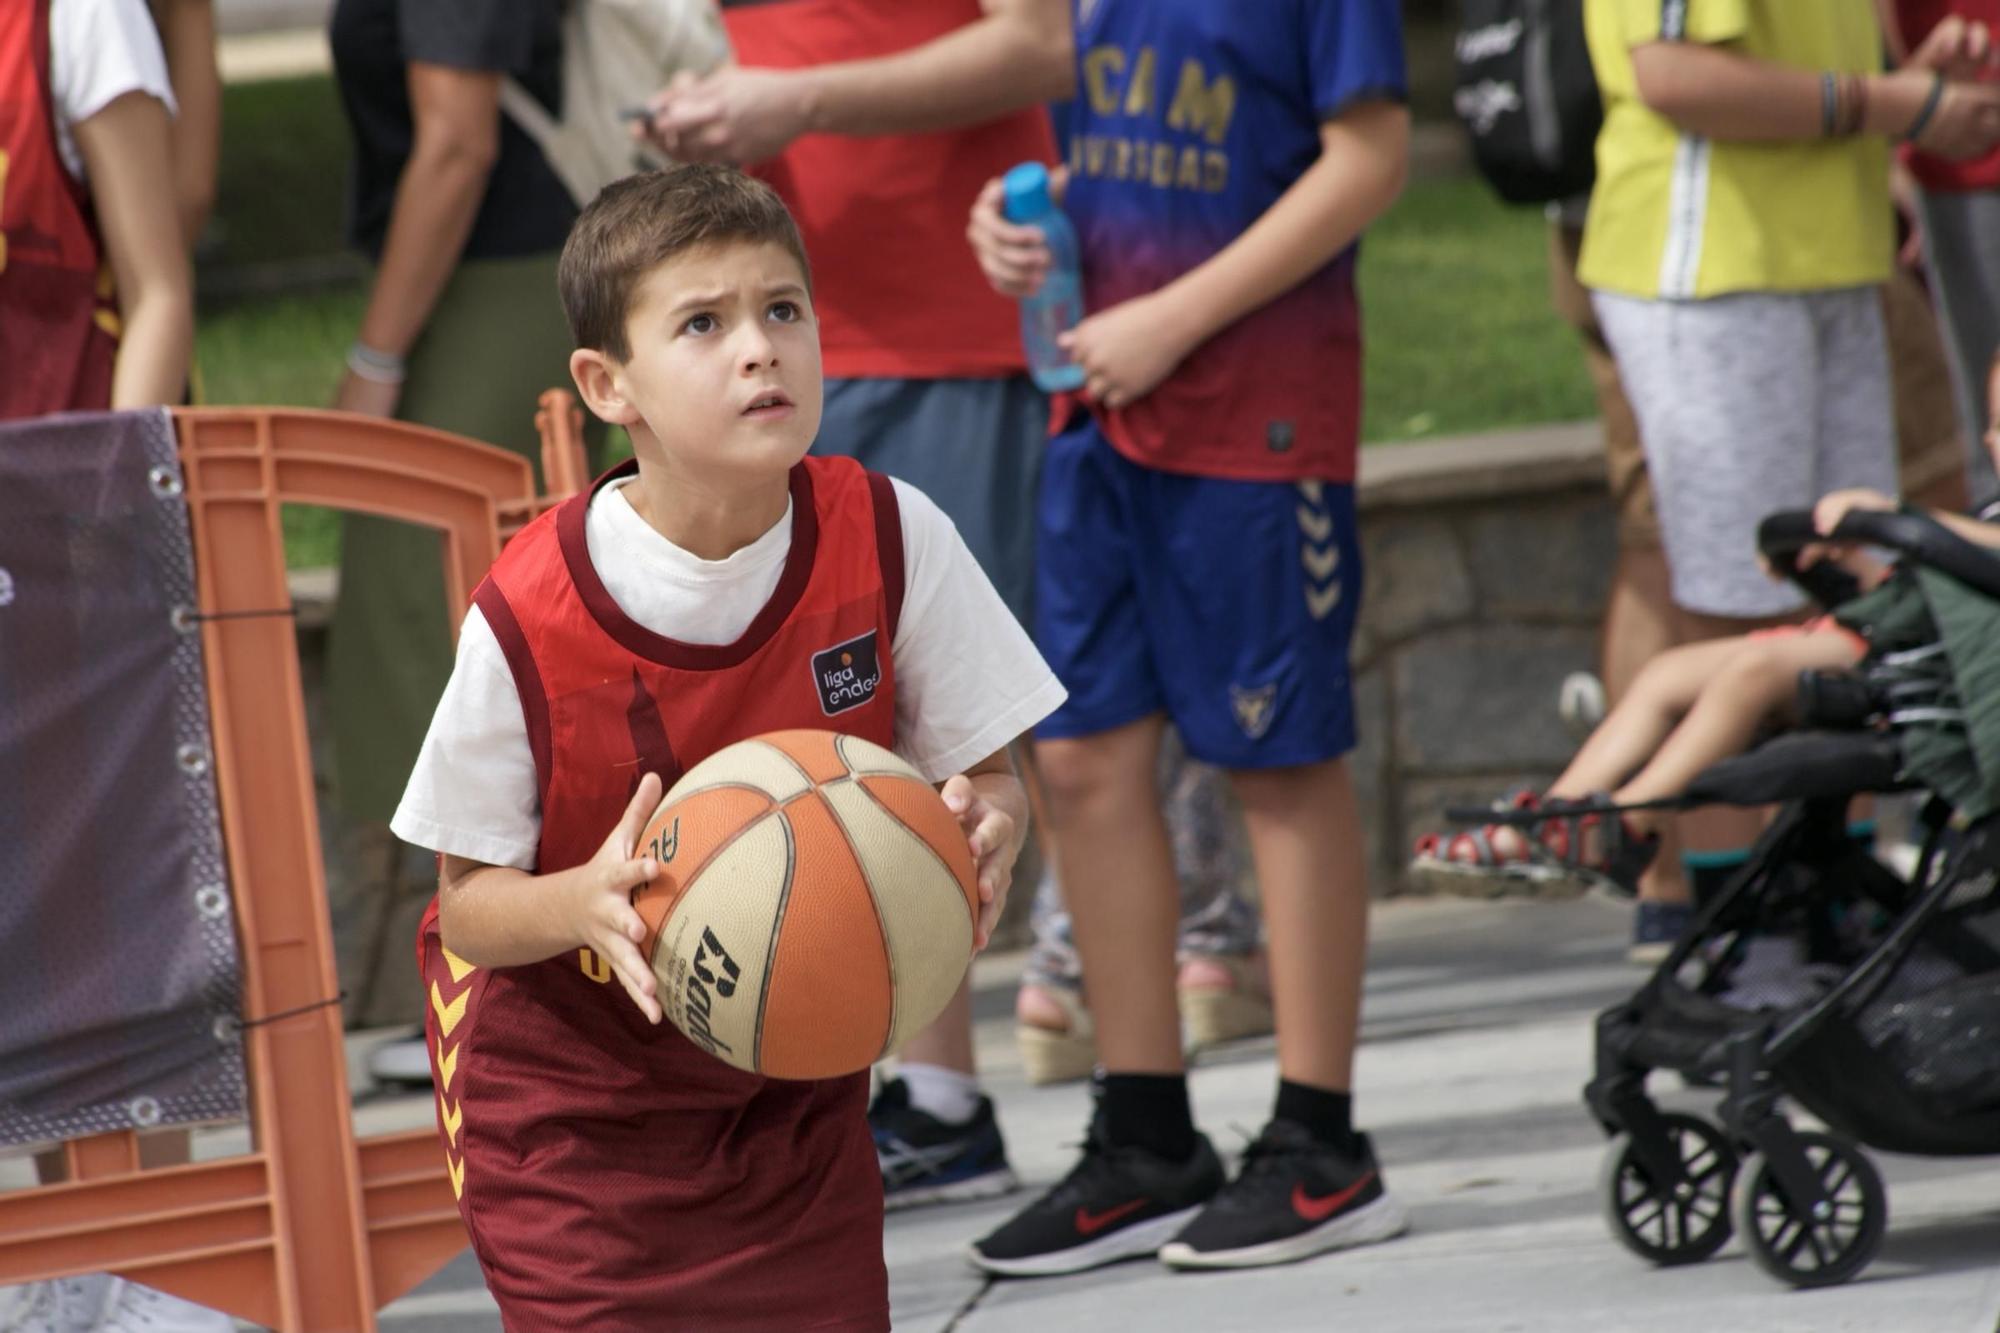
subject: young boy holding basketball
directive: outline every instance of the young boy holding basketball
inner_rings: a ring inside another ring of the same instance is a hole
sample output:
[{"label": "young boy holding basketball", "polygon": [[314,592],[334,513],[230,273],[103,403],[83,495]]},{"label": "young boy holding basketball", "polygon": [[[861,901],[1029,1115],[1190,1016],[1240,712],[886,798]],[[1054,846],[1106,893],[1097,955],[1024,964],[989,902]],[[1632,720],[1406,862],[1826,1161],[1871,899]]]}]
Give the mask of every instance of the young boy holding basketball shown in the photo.
[{"label": "young boy holding basketball", "polygon": [[[1154,1251],[1177,1268],[1275,1263],[1397,1234],[1404,1220],[1351,1116],[1351,1070],[1365,948],[1367,893],[1356,799],[1344,757],[1355,741],[1348,649],[1361,588],[1353,490],[1361,394],[1353,241],[1401,190],[1408,132],[1399,9],[1394,0],[1315,0],[1251,7],[1234,0],[1083,0],[1076,19],[1079,84],[1064,206],[1079,232],[1088,316],[1066,338],[1088,380],[1045,457],[1037,543],[1036,637],[1071,696],[1036,732],[1048,813],[1096,1021],[1102,1095],[1081,1162],[1063,1182],[972,1249],[975,1264],[1002,1275],[1067,1272]],[[1232,1182],[1192,1121],[1176,1021],[1174,872],[1152,785],[1159,737],[1169,716],[1195,757],[1229,770],[1245,814],[1266,916],[1281,1071],[1274,1113]],[[975,204],[970,235],[989,278],[1011,295],[1032,290],[1048,263],[1039,232],[1003,221],[998,181]]]},{"label": "young boy holding basketball", "polygon": [[[517,535],[475,595],[450,681],[394,823],[398,835],[441,852],[440,893],[420,932],[429,1040],[453,1185],[485,1276],[510,1331],[888,1327],[879,1173],[865,1117],[868,1075],[783,1083],[730,1068],[665,1023],[630,895],[659,869],[634,843],[667,783],[725,744],[796,727],[838,730],[893,748],[942,789],[978,861],[982,946],[1004,898],[1027,815],[1004,746],[1060,702],[1062,691],[934,504],[846,459],[805,458],[821,416],[820,367],[807,264],[793,220],[769,188],[726,168],[683,166],[611,185],[578,218],[562,257],[559,282],[577,344],[571,372],[592,411],[629,429],[637,457]],[[830,654],[869,666],[830,690],[814,659]]]}]

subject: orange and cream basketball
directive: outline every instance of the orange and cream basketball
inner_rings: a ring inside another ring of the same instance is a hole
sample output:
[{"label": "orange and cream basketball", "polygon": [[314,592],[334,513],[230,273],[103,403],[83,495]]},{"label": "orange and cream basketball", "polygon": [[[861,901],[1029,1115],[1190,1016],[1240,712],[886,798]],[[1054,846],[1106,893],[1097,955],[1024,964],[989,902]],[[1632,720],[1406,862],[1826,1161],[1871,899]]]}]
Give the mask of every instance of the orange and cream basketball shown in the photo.
[{"label": "orange and cream basketball", "polygon": [[693,767],[669,791],[643,833],[637,853],[659,860],[661,872],[632,898],[649,932],[639,947],[652,963],[666,1017],[690,1040],[737,1068],[778,1078],[827,1078],[863,1070],[930,1022],[955,993],[970,961],[978,903],[974,866],[964,831],[931,785],[900,757],[857,737],[812,729],[770,733],[728,746]]}]

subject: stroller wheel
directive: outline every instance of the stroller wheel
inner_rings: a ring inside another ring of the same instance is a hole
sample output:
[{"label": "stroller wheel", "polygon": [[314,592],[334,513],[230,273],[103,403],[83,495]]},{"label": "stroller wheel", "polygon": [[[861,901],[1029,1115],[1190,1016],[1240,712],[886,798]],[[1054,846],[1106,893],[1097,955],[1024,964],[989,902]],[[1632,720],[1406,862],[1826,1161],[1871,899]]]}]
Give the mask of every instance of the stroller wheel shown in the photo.
[{"label": "stroller wheel", "polygon": [[1746,1158],[1735,1188],[1732,1211],[1753,1258],[1769,1275],[1799,1288],[1835,1285],[1849,1280],[1872,1260],[1884,1236],[1888,1210],[1885,1190],[1878,1172],[1861,1149],[1833,1135],[1801,1130],[1796,1134],[1826,1197],[1814,1216],[1801,1216],[1788,1201],[1782,1185],[1761,1152]]},{"label": "stroller wheel", "polygon": [[1737,1170],[1737,1155],[1721,1131],[1696,1116],[1669,1112],[1660,1117],[1685,1176],[1678,1186],[1657,1185],[1634,1148],[1629,1134],[1619,1134],[1609,1143],[1600,1175],[1607,1221],[1614,1236],[1638,1256],[1662,1267],[1700,1262],[1712,1256],[1729,1240],[1732,1230],[1728,1195]]}]

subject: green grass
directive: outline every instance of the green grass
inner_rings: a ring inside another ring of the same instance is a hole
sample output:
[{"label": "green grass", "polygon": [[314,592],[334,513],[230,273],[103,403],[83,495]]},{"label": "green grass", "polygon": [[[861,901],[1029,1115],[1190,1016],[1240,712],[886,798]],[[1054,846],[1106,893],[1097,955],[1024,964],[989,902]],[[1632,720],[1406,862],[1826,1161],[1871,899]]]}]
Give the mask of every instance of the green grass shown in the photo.
[{"label": "green grass", "polygon": [[[1367,237],[1360,268],[1366,331],[1364,440],[1381,443],[1587,417],[1595,408],[1574,337],[1548,307],[1543,221],[1535,211],[1504,208],[1473,178],[1417,182]],[[365,299],[360,286],[349,283],[318,292],[230,304],[205,310],[198,328],[198,351],[207,401],[218,404],[323,405],[330,399]],[[337,554],[337,525],[328,514],[302,510],[286,515],[293,564],[329,563]]]},{"label": "green grass", "polygon": [[348,127],[330,76],[225,85],[222,110],[222,147],[213,220],[198,249],[198,264],[206,272],[343,254],[347,175],[350,150]]},{"label": "green grass", "polygon": [[1596,409],[1575,336],[1549,307],[1544,222],[1537,210],[1504,207],[1473,177],[1417,182],[1369,233],[1363,245],[1360,275],[1365,334],[1364,440],[1375,443],[1586,418]]}]

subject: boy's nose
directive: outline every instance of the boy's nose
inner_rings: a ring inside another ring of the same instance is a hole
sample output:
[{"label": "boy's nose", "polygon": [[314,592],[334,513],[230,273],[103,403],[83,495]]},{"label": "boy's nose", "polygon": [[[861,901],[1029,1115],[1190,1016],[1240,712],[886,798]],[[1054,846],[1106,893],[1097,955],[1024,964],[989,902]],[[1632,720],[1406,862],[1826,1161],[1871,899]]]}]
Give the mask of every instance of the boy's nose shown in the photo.
[{"label": "boy's nose", "polygon": [[752,371],[774,365],[777,358],[775,345],[760,325],[752,325],[746,330],[739,351],[743,371]]}]

